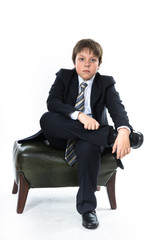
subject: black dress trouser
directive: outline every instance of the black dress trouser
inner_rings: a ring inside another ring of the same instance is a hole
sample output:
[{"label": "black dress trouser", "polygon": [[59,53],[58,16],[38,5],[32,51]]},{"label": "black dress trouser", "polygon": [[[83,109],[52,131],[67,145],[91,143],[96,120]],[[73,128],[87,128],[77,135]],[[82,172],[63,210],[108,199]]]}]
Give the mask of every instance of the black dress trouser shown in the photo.
[{"label": "black dress trouser", "polygon": [[40,122],[41,128],[50,145],[58,149],[66,149],[67,139],[77,139],[75,150],[76,151],[78,166],[78,171],[79,189],[77,195],[77,211],[81,214],[95,209],[97,205],[95,193],[97,186],[97,181],[100,163],[101,153],[103,147],[107,146],[107,140],[110,128],[108,125],[100,127],[98,130],[88,130],[84,128],[83,124],[76,120],[73,120],[59,113],[47,112],[41,117]]}]

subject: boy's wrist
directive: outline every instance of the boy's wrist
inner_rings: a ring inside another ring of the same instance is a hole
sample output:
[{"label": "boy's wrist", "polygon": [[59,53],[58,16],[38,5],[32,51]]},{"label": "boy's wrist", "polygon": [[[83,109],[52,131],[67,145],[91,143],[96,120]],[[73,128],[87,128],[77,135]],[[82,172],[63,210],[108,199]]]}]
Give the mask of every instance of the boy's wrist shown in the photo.
[{"label": "boy's wrist", "polygon": [[131,131],[129,127],[125,126],[121,126],[117,128],[118,133],[121,129],[127,129],[129,132],[130,135]]},{"label": "boy's wrist", "polygon": [[118,133],[121,134],[126,134],[130,135],[130,129],[124,127],[119,129],[118,128]]}]

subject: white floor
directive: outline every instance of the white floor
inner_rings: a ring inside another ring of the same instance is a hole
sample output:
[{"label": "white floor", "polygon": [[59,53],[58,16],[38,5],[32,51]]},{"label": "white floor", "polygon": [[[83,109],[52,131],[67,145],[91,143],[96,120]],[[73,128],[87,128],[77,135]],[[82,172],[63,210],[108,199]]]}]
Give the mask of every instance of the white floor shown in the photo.
[{"label": "white floor", "polygon": [[[9,166],[9,171],[2,174],[0,198],[0,240],[8,240],[12,238],[18,240],[28,240],[73,239],[90,239],[125,240],[160,239],[159,228],[159,215],[160,211],[159,202],[159,198],[157,184],[158,179],[152,177],[154,172],[156,173],[157,169],[156,164],[151,167],[148,160],[143,158],[144,148],[142,148],[134,152],[124,160],[125,170],[118,170],[116,185],[117,204],[118,206],[117,210],[110,210],[110,206],[108,201],[108,197],[104,188],[101,188],[101,191],[96,193],[98,203],[97,210],[97,214],[100,224],[99,228],[96,230],[88,230],[81,226],[81,216],[76,212],[75,205],[75,199],[77,188],[39,189],[30,189],[24,212],[21,214],[16,214],[17,195],[12,195],[11,193],[13,181],[13,175],[12,168]],[[5,166],[8,167],[8,163],[11,167],[13,165],[8,161]],[[135,165],[139,163],[139,168]]]}]

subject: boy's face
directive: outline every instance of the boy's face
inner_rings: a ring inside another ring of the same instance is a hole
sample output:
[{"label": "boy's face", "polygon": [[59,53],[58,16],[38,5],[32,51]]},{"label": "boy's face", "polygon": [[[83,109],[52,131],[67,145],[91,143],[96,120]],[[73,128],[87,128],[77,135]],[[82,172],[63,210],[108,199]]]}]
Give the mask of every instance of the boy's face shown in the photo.
[{"label": "boy's face", "polygon": [[89,49],[86,48],[79,52],[76,57],[74,66],[76,69],[78,75],[79,75],[86,81],[90,79],[96,74],[99,69],[99,62],[98,58],[94,55],[92,51],[90,53]]}]

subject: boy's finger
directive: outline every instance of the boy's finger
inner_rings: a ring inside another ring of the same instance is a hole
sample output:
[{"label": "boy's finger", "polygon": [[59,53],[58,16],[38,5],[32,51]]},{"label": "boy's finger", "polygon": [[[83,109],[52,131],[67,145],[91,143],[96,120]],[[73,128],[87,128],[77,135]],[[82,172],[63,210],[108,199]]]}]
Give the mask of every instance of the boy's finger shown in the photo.
[{"label": "boy's finger", "polygon": [[115,142],[112,149],[112,153],[115,153],[116,149],[116,144]]}]

